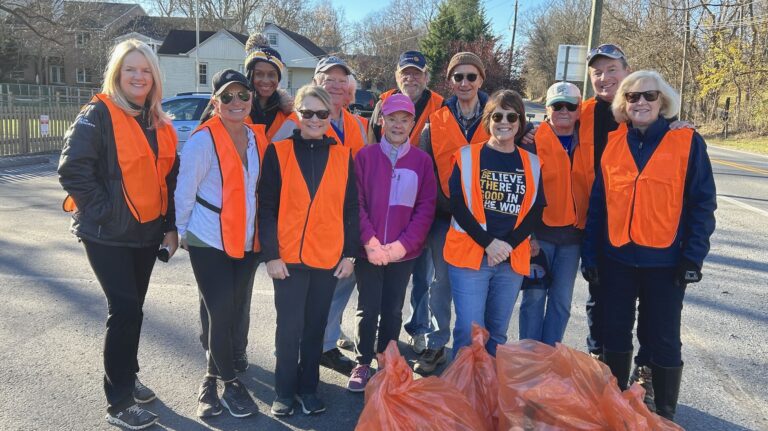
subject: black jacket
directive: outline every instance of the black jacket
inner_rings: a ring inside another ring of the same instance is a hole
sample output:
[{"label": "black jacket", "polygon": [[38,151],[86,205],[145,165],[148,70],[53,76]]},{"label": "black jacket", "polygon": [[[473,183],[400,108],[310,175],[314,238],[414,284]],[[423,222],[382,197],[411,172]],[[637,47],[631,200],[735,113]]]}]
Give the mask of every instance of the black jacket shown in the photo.
[{"label": "black jacket", "polygon": [[[261,176],[258,189],[258,210],[259,238],[262,249],[262,260],[268,261],[280,258],[277,229],[282,181],[280,165],[274,145],[269,145],[264,156]],[[316,192],[326,168],[330,145],[338,145],[334,139],[325,137],[321,140],[304,140],[300,135],[299,131],[295,130],[292,137],[295,155],[309,191],[310,197],[314,198]],[[344,234],[343,257],[355,257],[360,247],[358,197],[353,160],[350,156],[343,215]]]},{"label": "black jacket", "polygon": [[[135,247],[155,246],[160,244],[166,231],[175,231],[175,208],[173,194],[175,188],[179,162],[177,157],[171,171],[166,178],[168,189],[168,208],[165,217],[141,224],[134,218],[125,201],[122,188],[122,175],[118,161],[112,123],[107,106],[101,100],[85,105],[65,135],[58,171],[60,183],[66,192],[73,197],[78,206],[72,217],[71,231],[80,238],[108,245]],[[157,140],[155,130],[148,128],[146,108],[136,119],[144,132],[153,151],[157,155]]]}]

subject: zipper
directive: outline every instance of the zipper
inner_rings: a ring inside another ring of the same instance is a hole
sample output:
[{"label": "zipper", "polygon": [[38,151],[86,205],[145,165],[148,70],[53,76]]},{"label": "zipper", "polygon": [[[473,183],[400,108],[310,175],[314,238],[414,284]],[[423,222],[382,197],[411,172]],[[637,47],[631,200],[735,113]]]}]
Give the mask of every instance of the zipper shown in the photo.
[{"label": "zipper", "polygon": [[[301,237],[300,243],[299,256],[299,260],[304,263],[302,258],[304,241],[308,223],[308,221],[312,208],[314,201],[314,197],[310,192],[310,202],[304,224]],[[314,144],[310,142],[310,151],[311,173],[310,180],[314,189],[315,176],[314,155]],[[330,148],[329,150],[329,160],[330,158]],[[297,158],[297,166],[298,164],[298,156]],[[301,173],[301,170],[299,165],[299,169]],[[315,189],[315,196],[317,192]]]},{"label": "zipper", "polygon": [[[384,239],[384,244],[388,244],[387,240],[388,226],[388,220],[391,206],[388,200],[386,213],[385,218],[384,234],[383,241]],[[390,180],[390,195],[392,191],[393,182],[397,181],[397,185],[399,185],[400,175],[395,176],[396,166],[397,160],[394,161],[396,162],[392,164],[392,172]],[[395,188],[396,193],[399,188]]]}]

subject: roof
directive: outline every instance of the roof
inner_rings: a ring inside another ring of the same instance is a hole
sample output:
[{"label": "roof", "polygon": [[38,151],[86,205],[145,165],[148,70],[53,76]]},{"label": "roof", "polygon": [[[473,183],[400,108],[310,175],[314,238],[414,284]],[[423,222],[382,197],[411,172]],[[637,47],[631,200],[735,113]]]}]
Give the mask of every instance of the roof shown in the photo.
[{"label": "roof", "polygon": [[306,50],[312,55],[316,57],[323,57],[328,55],[328,53],[306,37],[302,35],[292,31],[273,23],[267,23],[268,26],[270,24],[276,27],[296,42]]},{"label": "roof", "polygon": [[144,35],[156,40],[163,40],[169,32],[174,29],[179,30],[194,30],[195,26],[195,22],[194,18],[177,17],[166,17],[148,16],[144,15],[135,17],[114,33],[122,35],[134,32]]},{"label": "roof", "polygon": [[[169,31],[157,53],[175,55],[187,53],[196,47],[196,32],[193,30],[180,30],[174,29]],[[200,43],[202,43],[219,32],[213,31],[199,31]],[[227,30],[222,30],[233,36],[244,45],[249,36]]]},{"label": "roof", "polygon": [[66,1],[64,4],[64,21],[76,22],[78,28],[84,28],[101,29],[107,27],[118,19],[133,11],[138,11],[142,15],[146,15],[145,11],[138,4],[80,1]]}]

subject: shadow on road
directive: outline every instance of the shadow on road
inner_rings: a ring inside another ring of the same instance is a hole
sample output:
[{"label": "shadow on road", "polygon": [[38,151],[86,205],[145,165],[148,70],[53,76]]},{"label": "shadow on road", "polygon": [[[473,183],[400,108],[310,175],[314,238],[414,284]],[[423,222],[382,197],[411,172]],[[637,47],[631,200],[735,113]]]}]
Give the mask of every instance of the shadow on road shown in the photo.
[{"label": "shadow on road", "polygon": [[693,431],[696,430],[719,431],[752,431],[751,429],[741,426],[720,418],[712,416],[700,410],[679,404],[677,408],[677,413],[675,417],[675,422],[687,430]]}]

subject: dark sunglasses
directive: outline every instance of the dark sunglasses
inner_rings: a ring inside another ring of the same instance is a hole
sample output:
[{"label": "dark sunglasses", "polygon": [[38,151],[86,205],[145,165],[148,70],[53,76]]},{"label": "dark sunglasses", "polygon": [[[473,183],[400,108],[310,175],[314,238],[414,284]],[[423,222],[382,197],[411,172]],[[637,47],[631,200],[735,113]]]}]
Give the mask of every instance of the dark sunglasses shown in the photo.
[{"label": "dark sunglasses", "polygon": [[474,73],[466,73],[468,74],[460,73],[454,73],[451,78],[455,81],[453,82],[460,83],[466,78],[468,82],[474,82],[478,79],[478,74]]},{"label": "dark sunglasses", "polygon": [[[518,113],[514,112],[510,112],[506,114],[506,118],[509,123],[513,123],[517,122],[520,117]],[[495,123],[500,123],[504,117],[504,114],[500,112],[494,112],[491,116],[492,121]]]},{"label": "dark sunglasses", "polygon": [[564,106],[569,112],[575,112],[578,108],[578,104],[574,104],[566,102],[556,102],[549,106],[556,112],[562,110]]},{"label": "dark sunglasses", "polygon": [[330,114],[330,110],[320,110],[316,111],[304,109],[298,111],[303,119],[310,119],[316,115],[318,119],[323,120],[327,119]]},{"label": "dark sunglasses", "polygon": [[593,57],[600,55],[606,55],[612,57],[625,57],[624,53],[618,46],[611,44],[604,44],[590,50],[586,58],[588,64]]},{"label": "dark sunglasses", "polygon": [[223,92],[218,95],[219,100],[225,105],[230,103],[234,100],[235,94],[242,101],[246,102],[250,100],[251,96],[250,92],[246,90],[242,90],[235,93],[227,92]]},{"label": "dark sunglasses", "polygon": [[652,91],[636,92],[628,92],[624,94],[626,101],[630,103],[637,103],[640,99],[641,95],[647,102],[652,102],[657,100],[661,92],[657,90],[650,90]]}]

